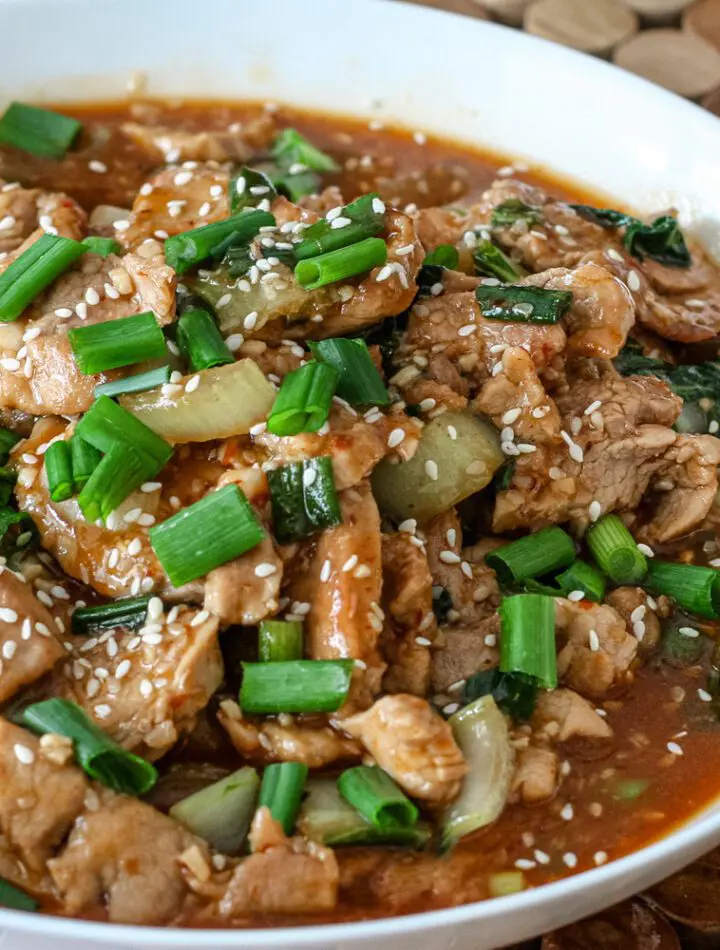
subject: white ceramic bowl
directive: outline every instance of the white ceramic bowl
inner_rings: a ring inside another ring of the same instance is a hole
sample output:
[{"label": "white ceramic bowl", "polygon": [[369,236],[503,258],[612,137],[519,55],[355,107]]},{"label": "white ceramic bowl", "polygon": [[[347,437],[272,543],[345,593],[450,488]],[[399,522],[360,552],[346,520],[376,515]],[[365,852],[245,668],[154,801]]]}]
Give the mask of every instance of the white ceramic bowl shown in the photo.
[{"label": "white ceramic bowl", "polygon": [[[315,108],[398,120],[409,126],[484,145],[545,166],[642,210],[679,206],[683,219],[720,254],[720,122],[713,116],[645,82],[601,62],[497,26],[381,0],[0,0],[0,107],[10,98],[84,100],[124,96],[133,72],[147,73],[150,94],[279,100]],[[601,868],[532,891],[444,911],[359,924],[240,932],[126,928],[0,911],[1,950],[149,950],[153,948],[305,948],[309,950],[403,950],[489,950],[557,927],[618,901],[656,882],[720,842],[720,803],[654,845]]]}]

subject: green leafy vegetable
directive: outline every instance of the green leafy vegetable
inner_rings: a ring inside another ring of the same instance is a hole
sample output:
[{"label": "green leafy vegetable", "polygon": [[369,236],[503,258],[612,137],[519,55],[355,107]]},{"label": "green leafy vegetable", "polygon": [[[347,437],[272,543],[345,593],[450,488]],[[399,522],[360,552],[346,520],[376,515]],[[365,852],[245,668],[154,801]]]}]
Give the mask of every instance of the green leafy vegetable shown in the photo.
[{"label": "green leafy vegetable", "polygon": [[537,680],[524,674],[513,672],[505,673],[496,668],[478,672],[467,679],[462,696],[463,704],[470,703],[485,695],[491,695],[500,708],[514,719],[523,722],[530,719],[534,711],[538,686]]},{"label": "green leafy vegetable", "polygon": [[520,220],[524,221],[530,226],[539,223],[542,219],[541,209],[527,204],[519,199],[510,199],[496,206],[493,212],[491,222],[493,228],[509,227]]}]

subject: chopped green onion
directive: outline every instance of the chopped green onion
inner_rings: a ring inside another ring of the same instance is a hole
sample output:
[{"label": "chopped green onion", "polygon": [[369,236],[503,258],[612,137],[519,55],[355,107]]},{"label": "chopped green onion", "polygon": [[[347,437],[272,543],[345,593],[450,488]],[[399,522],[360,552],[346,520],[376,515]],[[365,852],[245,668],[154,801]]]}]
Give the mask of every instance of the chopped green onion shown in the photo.
[{"label": "chopped green onion", "polygon": [[301,660],[266,663],[242,663],[243,677],[239,698],[242,710],[248,714],[299,713],[333,712],[342,706],[348,695],[354,660]]},{"label": "chopped green onion", "polygon": [[285,195],[292,201],[296,203],[303,197],[318,193],[322,183],[320,176],[316,172],[309,171],[296,174],[283,174],[273,178],[273,182],[278,191]]},{"label": "chopped green onion", "polygon": [[303,432],[316,432],[324,425],[328,418],[339,375],[335,368],[328,363],[311,361],[286,375],[277,394],[267,425],[270,432],[279,436],[291,436]]},{"label": "chopped green onion", "polygon": [[706,651],[708,641],[706,636],[702,634],[693,627],[688,627],[688,619],[677,615],[670,620],[662,623],[661,650],[661,659],[685,666],[690,666],[698,663],[701,657]]},{"label": "chopped green onion", "polygon": [[555,579],[561,590],[566,595],[573,591],[582,591],[586,599],[600,603],[604,597],[606,586],[606,579],[598,569],[583,561],[577,560]]},{"label": "chopped green onion", "polygon": [[488,240],[483,240],[478,243],[473,255],[476,273],[499,279],[504,282],[511,283],[524,276],[527,272],[515,262],[510,259],[505,253]]},{"label": "chopped green onion", "polygon": [[240,556],[258,545],[265,537],[265,533],[244,493],[233,483],[209,494],[151,529],[149,533],[152,547],[173,585],[179,587]]},{"label": "chopped green onion", "polygon": [[13,447],[20,441],[21,437],[7,428],[0,427],[0,464],[4,465],[8,458]]},{"label": "chopped green onion", "polygon": [[106,258],[111,254],[118,254],[122,253],[122,248],[114,239],[92,236],[86,238],[81,242],[90,252]]},{"label": "chopped green onion", "polygon": [[83,126],[75,119],[46,109],[12,101],[0,119],[0,141],[37,156],[58,159],[63,158]]},{"label": "chopped green onion", "polygon": [[507,871],[491,874],[488,878],[488,888],[489,892],[492,897],[501,897],[520,892],[526,889],[527,885],[523,871]]},{"label": "chopped green onion", "polygon": [[423,263],[423,267],[438,266],[447,269],[457,269],[459,262],[459,254],[457,250],[453,245],[447,244],[440,244],[431,252],[425,256]]},{"label": "chopped green onion", "polygon": [[176,803],[169,810],[170,816],[183,824],[221,854],[234,856],[240,853],[248,832],[255,809],[259,783],[257,772],[253,768],[245,767]]},{"label": "chopped green onion", "polygon": [[44,463],[51,500],[57,502],[65,501],[72,496],[74,484],[71,454],[69,443],[61,439],[52,443],[47,449],[44,456]]},{"label": "chopped green onion", "polygon": [[73,740],[74,754],[78,763],[88,775],[114,791],[131,795],[144,795],[155,785],[158,777],[156,769],[148,762],[124,749],[113,741],[97,726],[81,708],[71,701],[60,698],[52,698],[27,707],[23,714],[23,723],[39,734],[49,733],[62,735]]},{"label": "chopped green onion", "polygon": [[70,441],[70,447],[73,481],[73,489],[76,494],[81,491],[102,459],[102,454],[91,445],[74,434]]},{"label": "chopped green onion", "polygon": [[153,458],[129,444],[117,443],[107,452],[87,480],[78,497],[78,503],[87,521],[105,520],[135,491],[145,482],[152,478],[159,471]]},{"label": "chopped green onion", "polygon": [[338,372],[337,394],[352,405],[389,405],[389,395],[381,376],[372,359],[366,343],[362,340],[354,338],[350,339],[340,337],[310,343],[309,345],[314,357],[333,366]]},{"label": "chopped green onion", "polygon": [[0,274],[0,322],[10,322],[18,318],[29,304],[59,276],[88,250],[84,245],[71,239],[48,234],[44,234],[34,242]]},{"label": "chopped green onion", "polygon": [[40,907],[40,902],[33,897],[4,879],[0,877],[0,906],[11,909],[29,912],[36,912]]},{"label": "chopped green onion", "polygon": [[535,707],[538,685],[535,679],[519,673],[505,673],[496,668],[479,671],[467,678],[462,695],[463,705],[468,704],[485,695],[492,696],[499,708],[517,721],[524,722],[531,718]]},{"label": "chopped green onion", "polygon": [[300,540],[316,532],[341,523],[342,518],[334,481],[331,457],[319,457],[289,464],[268,472],[267,476],[270,492],[275,536],[281,542]]},{"label": "chopped green onion", "polygon": [[665,562],[652,559],[647,562],[647,578],[645,583],[654,593],[668,596],[685,611],[707,619],[717,619],[720,615],[720,571],[712,568],[690,564]]},{"label": "chopped green onion", "polygon": [[419,815],[417,807],[411,802],[387,773],[377,766],[365,766],[361,765],[345,770],[338,779],[338,788],[343,797],[372,824],[381,828],[387,828],[395,826],[409,827],[417,823]]},{"label": "chopped green onion", "polygon": [[143,626],[146,620],[150,595],[133,598],[124,598],[104,604],[75,609],[72,615],[72,628],[74,633],[85,633],[92,630],[121,627],[131,629],[135,629]]},{"label": "chopped green onion", "polygon": [[571,291],[563,291],[549,290],[544,288],[511,286],[491,287],[481,285],[475,289],[476,298],[480,306],[483,317],[510,322],[518,322],[544,324],[555,324],[566,314],[572,305],[573,295]]},{"label": "chopped green onion", "polygon": [[639,584],[647,572],[647,560],[639,550],[631,534],[617,515],[610,514],[604,516],[588,529],[585,540],[594,558],[601,570],[617,584]]},{"label": "chopped green onion", "polygon": [[0,506],[7,505],[12,497],[16,480],[16,474],[14,470],[6,467],[0,467]]},{"label": "chopped green onion", "polygon": [[492,228],[510,227],[519,221],[523,221],[530,225],[538,224],[542,219],[542,212],[540,208],[531,206],[518,199],[509,199],[494,208],[491,219]]},{"label": "chopped green onion", "polygon": [[271,153],[274,159],[283,170],[290,171],[295,166],[300,165],[305,166],[305,170],[320,172],[335,172],[340,171],[340,167],[334,159],[320,150],[294,128],[286,128],[278,136],[272,146]]},{"label": "chopped green onion", "polygon": [[258,647],[259,657],[262,662],[275,662],[301,659],[303,654],[303,628],[301,622],[289,621],[264,620],[260,624],[259,628]]},{"label": "chopped green onion", "polygon": [[183,355],[188,362],[191,371],[196,372],[215,366],[233,363],[235,359],[225,343],[212,316],[204,309],[191,309],[184,312],[177,322],[177,343]]},{"label": "chopped green onion", "polygon": [[245,210],[222,221],[203,226],[171,237],[165,240],[165,251],[167,263],[179,274],[183,274],[212,257],[221,259],[229,247],[246,244],[257,235],[262,227],[274,225],[276,220],[271,213],[256,210],[250,211]]},{"label": "chopped green onion", "polygon": [[286,835],[292,835],[298,815],[309,770],[307,765],[296,762],[283,762],[269,765],[264,770],[258,803],[258,807],[267,807],[275,820],[280,822]]},{"label": "chopped green onion", "polygon": [[487,554],[485,558],[486,562],[496,573],[500,583],[521,582],[530,578],[539,577],[572,564],[576,556],[574,540],[563,530],[555,525],[541,530],[497,549]]},{"label": "chopped green onion", "polygon": [[[15,539],[15,544],[19,547],[23,547],[32,540],[35,529],[31,517],[25,512],[19,512],[7,506],[4,506],[0,508],[0,539],[4,540],[7,533],[12,526],[17,525],[27,524],[27,531],[23,530]],[[27,536],[26,542],[21,541],[26,534]]]},{"label": "chopped green onion", "polygon": [[374,268],[385,264],[387,260],[387,246],[381,238],[368,238],[357,243],[322,255],[298,262],[294,271],[296,280],[305,290],[313,290],[370,271]]},{"label": "chopped green onion", "polygon": [[136,315],[70,329],[68,335],[76,363],[83,374],[91,375],[151,359],[161,358],[167,354],[164,335],[152,312],[146,312]]},{"label": "chopped green onion", "polygon": [[650,782],[645,779],[621,779],[616,782],[612,793],[612,797],[617,800],[626,801],[633,801],[641,796],[649,786]]},{"label": "chopped green onion", "polygon": [[125,394],[145,392],[159,387],[169,382],[172,370],[166,365],[142,373],[136,374],[115,381],[96,385],[94,393],[96,398],[104,395],[112,398]]},{"label": "chopped green onion", "polygon": [[168,461],[173,451],[170,445],[132,414],[121,407],[106,395],[100,395],[78,424],[74,433],[103,453],[107,453],[118,443],[130,445],[142,453],[149,455],[156,462],[156,472]]},{"label": "chopped green onion", "polygon": [[[332,221],[325,218],[318,221],[304,231],[302,241],[295,245],[294,250],[295,257],[298,261],[308,259],[352,245],[381,233],[384,229],[384,211],[377,211],[375,207],[384,206],[376,193],[362,196],[342,208],[339,214]],[[348,222],[342,227],[334,226],[335,221]]]},{"label": "chopped green onion", "polygon": [[500,671],[508,673],[520,673],[535,679],[542,688],[553,689],[558,685],[555,638],[555,606],[553,598],[538,594],[520,594],[502,599],[500,613],[502,632],[501,638]]},{"label": "chopped green onion", "polygon": [[231,210],[233,215],[247,208],[254,208],[262,199],[272,201],[277,197],[277,192],[270,178],[259,170],[243,166],[238,174],[231,178],[228,192]]}]

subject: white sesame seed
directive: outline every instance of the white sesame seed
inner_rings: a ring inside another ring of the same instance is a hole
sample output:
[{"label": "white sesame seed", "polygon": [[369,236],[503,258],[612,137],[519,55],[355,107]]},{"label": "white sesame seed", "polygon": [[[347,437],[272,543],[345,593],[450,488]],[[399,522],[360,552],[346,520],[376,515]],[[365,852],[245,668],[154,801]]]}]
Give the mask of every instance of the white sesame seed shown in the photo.
[{"label": "white sesame seed", "polygon": [[29,617],[27,617],[22,621],[21,634],[21,639],[26,641],[30,639],[32,632],[32,625]]},{"label": "white sesame seed", "polygon": [[588,634],[589,644],[591,652],[597,652],[600,648],[600,643],[599,638],[597,632],[593,629],[591,629]]},{"label": "white sesame seed", "polygon": [[257,577],[264,578],[276,573],[277,569],[275,565],[267,562],[264,562],[257,565],[254,572]]},{"label": "white sesame seed", "polygon": [[637,548],[641,553],[648,557],[653,558],[654,556],[654,551],[646,544],[642,543],[638,543]]},{"label": "white sesame seed", "polygon": [[457,431],[455,427],[451,425],[447,425],[447,431],[449,436],[451,440],[455,441],[457,438]]},{"label": "white sesame seed", "polygon": [[54,311],[55,315],[61,318],[65,319],[71,317],[73,312],[68,308],[59,308]]},{"label": "white sesame seed", "polygon": [[35,761],[35,753],[28,747],[19,743],[15,743],[13,748],[16,757],[21,764],[30,765]]},{"label": "white sesame seed", "polygon": [[602,508],[601,504],[597,500],[593,500],[590,504],[588,508],[588,516],[591,522],[595,523],[599,518],[602,513]]},{"label": "white sesame seed", "polygon": [[632,624],[633,633],[638,641],[642,642],[646,633],[646,626],[644,621],[638,621]]},{"label": "white sesame seed", "polygon": [[501,421],[504,426],[510,426],[522,415],[522,410],[519,406],[506,411],[502,417]]},{"label": "white sesame seed", "polygon": [[18,370],[20,367],[20,363],[18,359],[12,358],[2,358],[0,361],[0,366],[5,369],[12,372]]},{"label": "white sesame seed", "polygon": [[425,462],[424,469],[427,477],[434,481],[438,479],[438,467],[436,462],[432,460],[428,460]]},{"label": "white sesame seed", "polygon": [[514,866],[521,870],[532,870],[537,866],[535,862],[531,860],[522,858],[516,860]]},{"label": "white sesame seed", "polygon": [[606,863],[608,859],[607,853],[603,851],[599,851],[594,854],[593,859],[596,866],[600,866]]},{"label": "white sesame seed", "polygon": [[478,327],[473,324],[467,324],[460,327],[458,331],[458,336],[462,337],[466,337],[473,334],[477,331]]},{"label": "white sesame seed", "polygon": [[331,572],[331,563],[329,559],[326,559],[323,563],[320,573],[319,577],[321,582],[325,583],[329,580]]},{"label": "white sesame seed", "polygon": [[255,327],[257,320],[258,314],[256,311],[252,311],[245,316],[243,320],[243,325],[246,330],[250,331]]},{"label": "white sesame seed", "polygon": [[389,448],[394,448],[400,445],[405,440],[405,432],[402,428],[397,428],[392,430],[387,439],[387,444]]},{"label": "white sesame seed", "polygon": [[129,659],[125,659],[118,664],[115,673],[115,678],[119,680],[125,677],[131,668],[131,663]]},{"label": "white sesame seed", "polygon": [[127,553],[132,556],[139,554],[142,549],[142,541],[138,538],[134,538],[128,545],[127,549]]},{"label": "white sesame seed", "polygon": [[452,551],[444,550],[439,553],[438,557],[441,561],[448,564],[461,564],[462,558],[458,554]]},{"label": "white sesame seed", "polygon": [[646,605],[642,604],[634,609],[630,615],[631,622],[642,621],[646,615],[647,609]]},{"label": "white sesame seed", "polygon": [[148,633],[142,635],[142,642],[148,645],[159,645],[162,641],[162,635],[159,633]]},{"label": "white sesame seed", "polygon": [[572,602],[578,602],[585,599],[585,592],[582,590],[575,590],[568,593],[567,598],[569,600]]},{"label": "white sesame seed", "polygon": [[11,640],[3,642],[2,649],[2,654],[3,658],[7,660],[11,660],[14,656],[17,651],[17,643]]},{"label": "white sesame seed", "polygon": [[106,704],[100,704],[94,708],[94,712],[97,717],[101,719],[105,719],[109,717],[112,711],[110,706]]},{"label": "white sesame seed", "polygon": [[0,621],[6,623],[13,623],[17,622],[18,618],[17,612],[11,608],[4,607],[0,607]]},{"label": "white sesame seed", "polygon": [[699,637],[700,635],[699,631],[696,628],[688,626],[683,626],[678,629],[679,634],[687,638],[693,639]]},{"label": "white sesame seed", "polygon": [[190,393],[196,390],[200,383],[200,378],[199,374],[195,374],[185,385],[185,392]]},{"label": "white sesame seed", "polygon": [[640,290],[641,284],[640,279],[638,273],[634,270],[632,270],[628,273],[626,282],[628,287],[632,292],[636,292]]},{"label": "white sesame seed", "polygon": [[359,560],[357,554],[353,554],[343,565],[341,569],[344,572],[348,572],[354,569],[357,565]]},{"label": "white sesame seed", "polygon": [[697,693],[699,698],[704,702],[708,702],[712,701],[712,696],[709,692],[702,688],[698,688]]},{"label": "white sesame seed", "polygon": [[127,524],[135,523],[143,512],[141,508],[136,507],[131,509],[124,514],[123,519]]},{"label": "white sesame seed", "polygon": [[517,446],[518,451],[522,454],[531,454],[537,451],[537,447],[533,444],[527,443],[518,443]]},{"label": "white sesame seed", "polygon": [[405,533],[414,534],[417,528],[417,523],[416,519],[407,519],[398,524],[398,531]]},{"label": "white sesame seed", "polygon": [[64,600],[66,601],[70,599],[70,596],[66,590],[66,589],[59,585],[55,585],[50,588],[50,593],[55,599],[60,600]]},{"label": "white sesame seed", "polygon": [[14,227],[16,223],[16,219],[11,215],[5,215],[0,221],[0,231],[9,230]]},{"label": "white sesame seed", "polygon": [[668,751],[674,755],[678,756],[682,756],[684,753],[681,747],[678,743],[672,741],[667,743],[667,747]]},{"label": "white sesame seed", "polygon": [[113,224],[114,229],[122,232],[128,230],[130,226],[130,220],[116,220]]},{"label": "white sesame seed", "polygon": [[578,860],[576,855],[572,852],[568,852],[563,855],[563,862],[568,868],[573,869],[577,866]]},{"label": "white sesame seed", "polygon": [[210,611],[203,609],[191,620],[190,625],[192,627],[197,627],[201,625],[207,621],[210,616]]},{"label": "white sesame seed", "polygon": [[386,209],[385,205],[381,199],[375,196],[372,201],[372,207],[373,211],[377,214],[384,214]]}]

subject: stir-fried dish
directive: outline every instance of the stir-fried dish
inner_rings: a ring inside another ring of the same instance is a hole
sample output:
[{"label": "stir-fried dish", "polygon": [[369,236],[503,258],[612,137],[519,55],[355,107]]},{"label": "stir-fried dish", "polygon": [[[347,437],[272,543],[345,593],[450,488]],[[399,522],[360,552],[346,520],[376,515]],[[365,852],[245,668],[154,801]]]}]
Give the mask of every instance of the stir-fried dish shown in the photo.
[{"label": "stir-fried dish", "polygon": [[718,527],[720,269],[667,211],[641,218],[461,146],[370,125],[259,105],[134,103],[54,110],[14,102],[0,118],[0,804],[0,905],[133,924],[238,927],[354,920],[437,908],[512,893],[603,864],[658,837],[716,797],[720,764],[720,557]]}]

